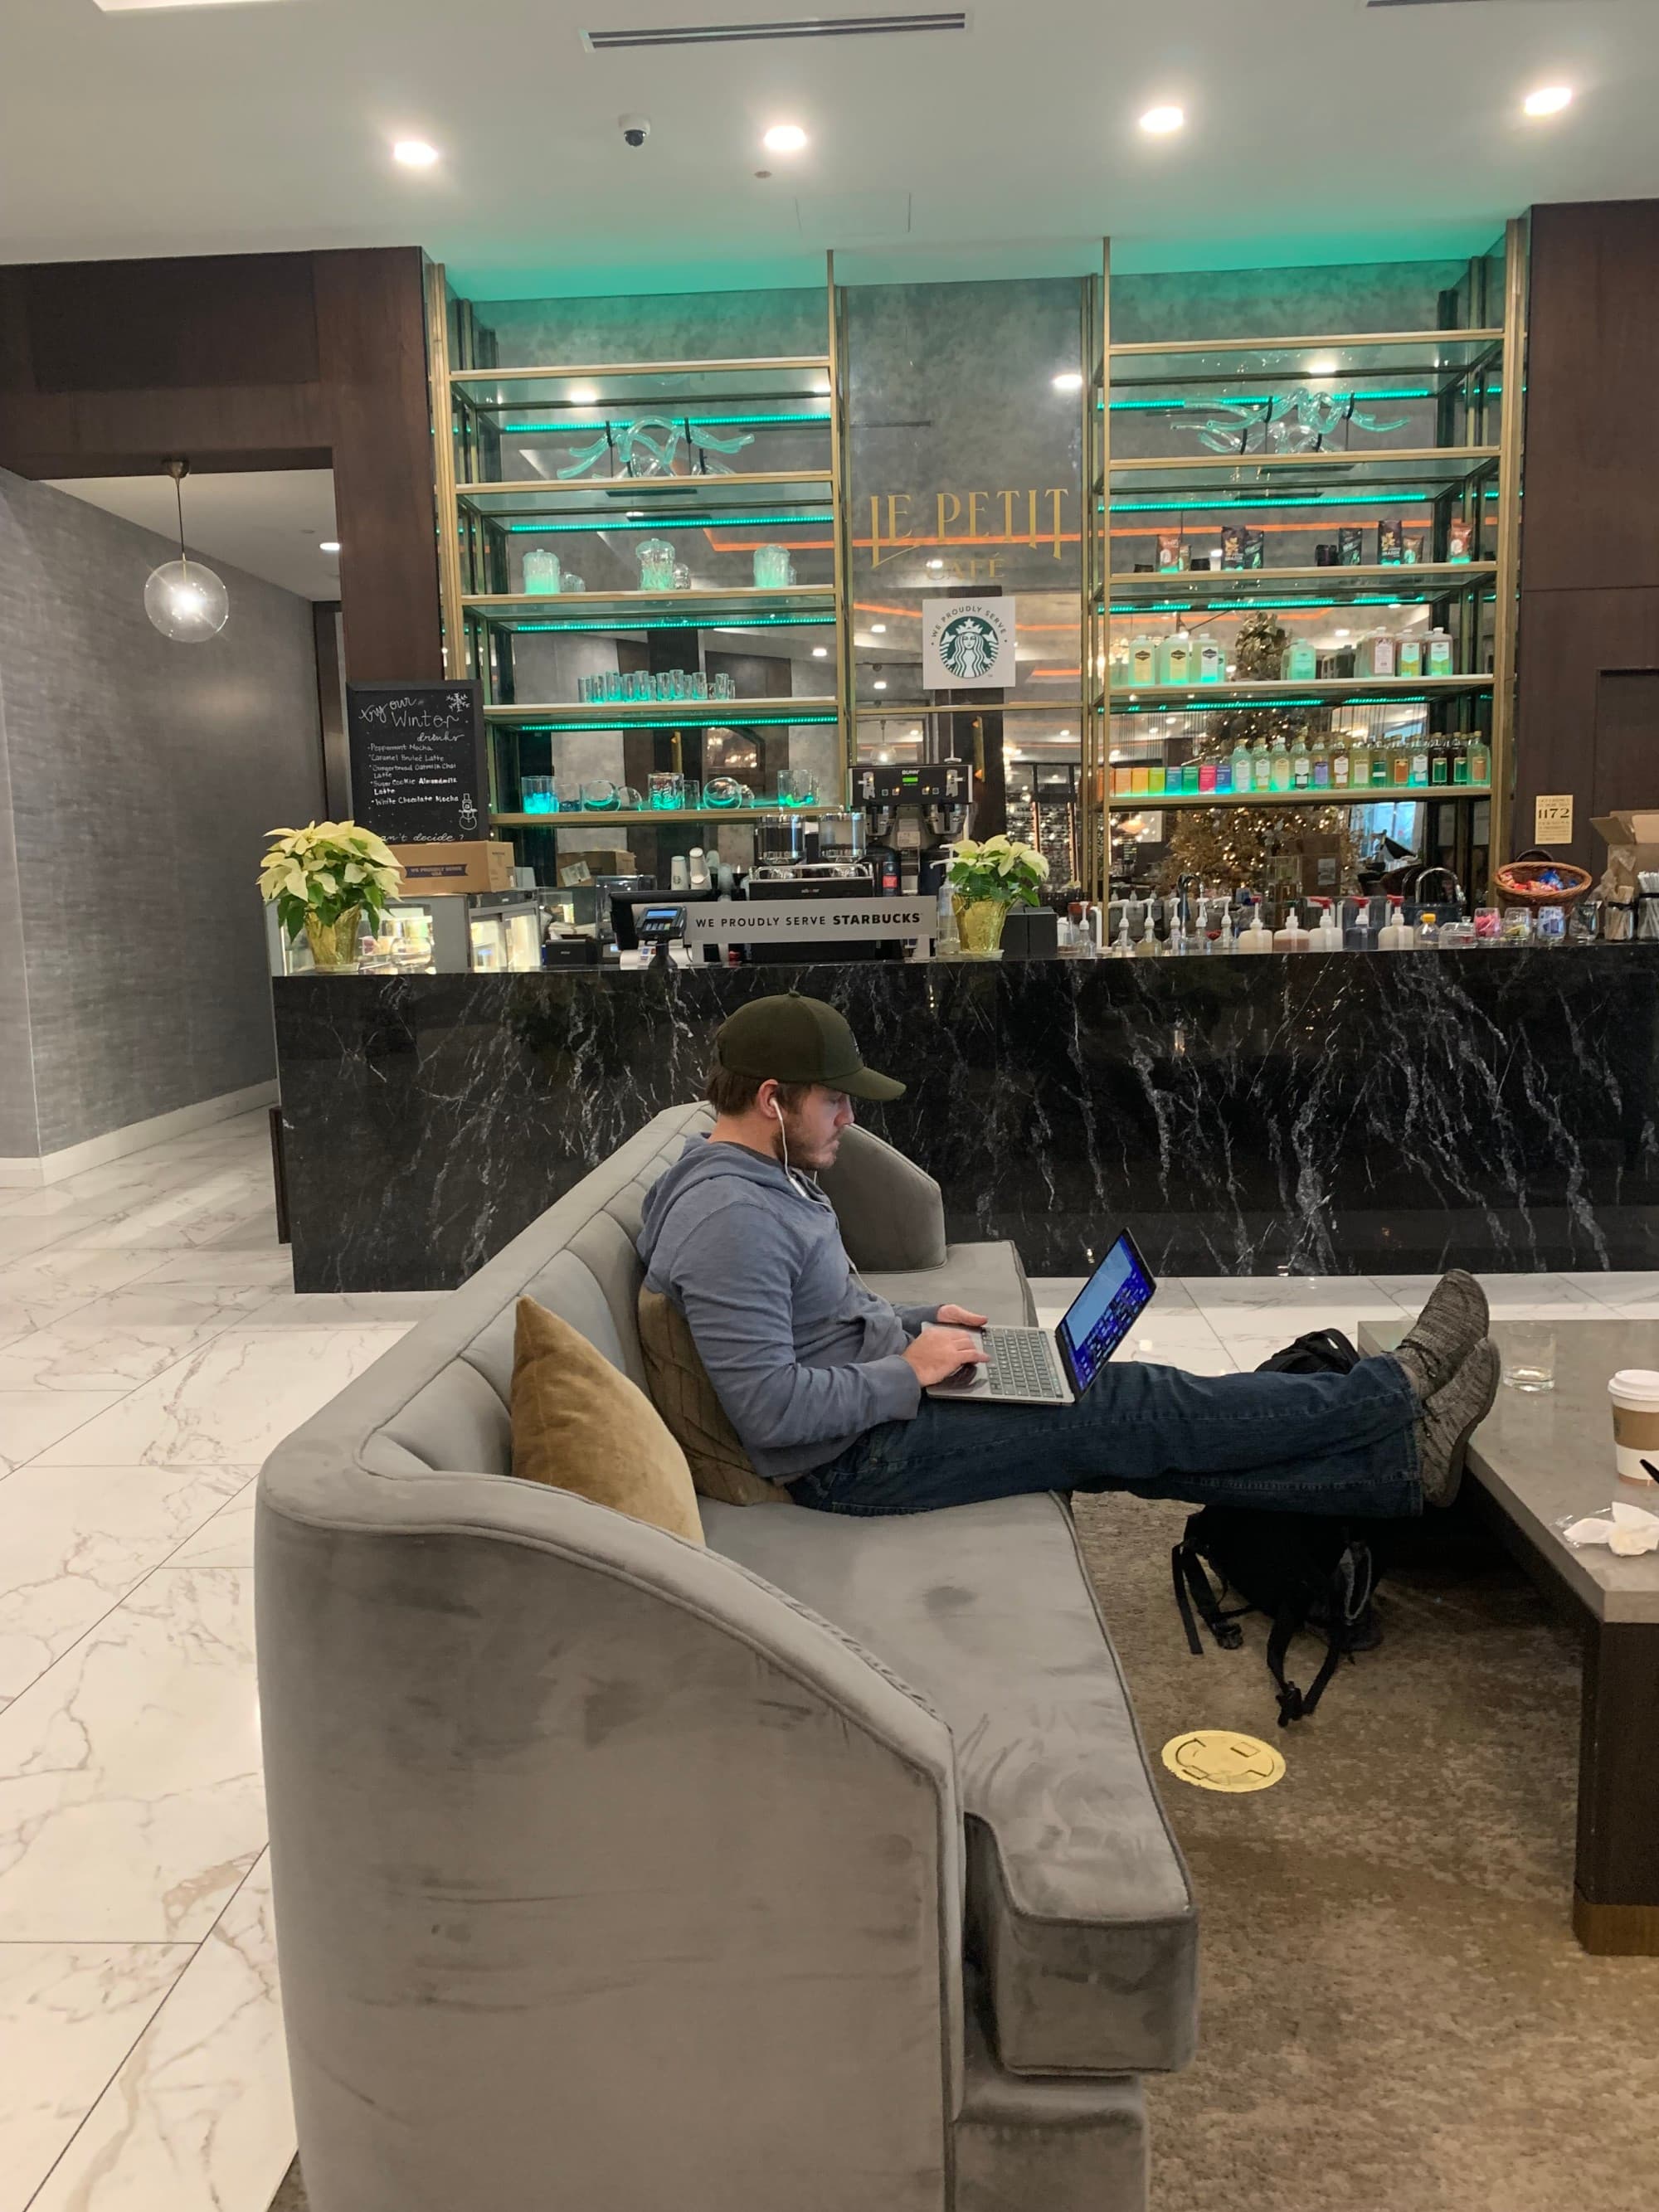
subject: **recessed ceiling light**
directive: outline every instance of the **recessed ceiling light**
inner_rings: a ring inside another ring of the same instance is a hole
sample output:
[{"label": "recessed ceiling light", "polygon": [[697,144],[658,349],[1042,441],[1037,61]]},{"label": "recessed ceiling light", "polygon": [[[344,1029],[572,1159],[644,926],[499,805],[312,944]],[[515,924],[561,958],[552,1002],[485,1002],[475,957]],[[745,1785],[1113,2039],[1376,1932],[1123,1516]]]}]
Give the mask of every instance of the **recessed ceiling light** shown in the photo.
[{"label": "recessed ceiling light", "polygon": [[597,404],[599,395],[593,386],[587,385],[576,385],[568,390],[565,397],[570,404],[583,406],[590,406]]},{"label": "recessed ceiling light", "polygon": [[829,657],[829,648],[823,647],[812,647],[812,658],[824,659]]},{"label": "recessed ceiling light", "polygon": [[1063,392],[1076,392],[1081,388],[1084,380],[1081,373],[1074,371],[1066,371],[1056,374],[1052,380],[1054,389]]},{"label": "recessed ceiling light", "polygon": [[325,555],[338,555],[342,550],[340,541],[319,541],[319,550]]},{"label": "recessed ceiling light", "polygon": [[795,124],[780,124],[771,127],[763,134],[763,143],[768,151],[777,154],[788,154],[801,151],[808,144],[808,137],[804,129]]},{"label": "recessed ceiling light", "polygon": [[877,691],[884,691],[888,687],[885,679],[876,679],[873,683],[872,689]]},{"label": "recessed ceiling light", "polygon": [[887,626],[884,623],[873,623],[872,627],[872,634],[878,635],[886,634]]},{"label": "recessed ceiling light", "polygon": [[1306,374],[1315,377],[1327,377],[1337,374],[1339,364],[1334,356],[1322,356],[1309,362]]},{"label": "recessed ceiling light", "polygon": [[1528,116],[1543,117],[1560,112],[1571,105],[1574,95],[1571,88],[1563,85],[1539,88],[1526,97],[1523,103],[1524,111]]},{"label": "recessed ceiling light", "polygon": [[927,567],[932,571],[941,571],[945,565],[944,560],[936,558],[929,561]]},{"label": "recessed ceiling light", "polygon": [[1151,135],[1167,135],[1180,130],[1184,125],[1185,118],[1184,112],[1179,106],[1164,105],[1155,106],[1144,112],[1139,119],[1140,129]]},{"label": "recessed ceiling light", "polygon": [[439,158],[437,149],[425,141],[415,139],[396,141],[392,149],[393,158],[401,165],[416,168],[427,168],[436,163]]}]

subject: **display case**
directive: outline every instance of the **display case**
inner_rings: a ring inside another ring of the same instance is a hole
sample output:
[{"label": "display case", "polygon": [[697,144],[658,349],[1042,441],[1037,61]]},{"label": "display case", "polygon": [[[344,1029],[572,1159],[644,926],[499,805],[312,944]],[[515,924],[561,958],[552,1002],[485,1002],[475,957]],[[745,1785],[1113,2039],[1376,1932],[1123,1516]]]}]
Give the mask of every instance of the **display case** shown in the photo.
[{"label": "display case", "polygon": [[[832,263],[822,353],[772,358],[486,366],[469,314],[442,318],[442,377],[453,417],[438,489],[451,517],[443,574],[447,639],[482,688],[489,738],[492,822],[547,881],[557,881],[560,852],[603,846],[613,828],[666,878],[670,854],[744,830],[781,805],[839,806],[845,800],[850,676],[843,475],[844,398]],[[461,360],[448,360],[451,324]]]},{"label": "display case", "polygon": [[[375,955],[363,963],[362,973],[444,974],[538,969],[551,893],[512,891],[396,898],[387,902]],[[283,937],[274,903],[264,908],[269,969],[273,976],[313,974],[311,952],[304,939],[291,944]]]},{"label": "display case", "polygon": [[1446,328],[1315,336],[1115,337],[1109,243],[1096,290],[1085,404],[1087,702],[1079,812],[1083,874],[1094,896],[1107,895],[1126,837],[1145,836],[1146,817],[1200,810],[1339,810],[1419,805],[1419,841],[1473,881],[1504,843],[1511,767],[1526,230],[1519,222],[1440,303]]}]

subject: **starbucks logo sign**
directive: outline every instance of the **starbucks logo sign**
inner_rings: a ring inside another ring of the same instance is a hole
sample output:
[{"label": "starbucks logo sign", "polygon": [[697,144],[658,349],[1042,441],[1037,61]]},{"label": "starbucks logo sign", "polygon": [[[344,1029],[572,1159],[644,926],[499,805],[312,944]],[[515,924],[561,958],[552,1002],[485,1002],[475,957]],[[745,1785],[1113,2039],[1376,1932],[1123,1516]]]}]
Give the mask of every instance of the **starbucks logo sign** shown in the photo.
[{"label": "starbucks logo sign", "polygon": [[978,600],[939,598],[923,599],[923,687],[929,689],[1012,686],[1015,680],[1015,601],[1010,598]]}]

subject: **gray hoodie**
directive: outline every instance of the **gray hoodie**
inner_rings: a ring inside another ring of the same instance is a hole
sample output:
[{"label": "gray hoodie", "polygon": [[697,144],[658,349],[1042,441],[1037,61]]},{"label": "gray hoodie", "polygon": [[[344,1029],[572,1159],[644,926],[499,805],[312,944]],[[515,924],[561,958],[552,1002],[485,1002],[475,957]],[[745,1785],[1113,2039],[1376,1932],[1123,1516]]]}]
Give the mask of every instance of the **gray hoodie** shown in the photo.
[{"label": "gray hoodie", "polygon": [[777,1161],[741,1146],[695,1137],[647,1194],[639,1246],[648,1287],[669,1298],[684,1314],[714,1389],[758,1474],[783,1482],[834,1459],[865,1431],[885,1420],[913,1419],[921,1402],[918,1378],[902,1355],[907,1344],[937,1308],[894,1307],[866,1289],[851,1267],[831,1203],[813,1181],[787,1174]]}]

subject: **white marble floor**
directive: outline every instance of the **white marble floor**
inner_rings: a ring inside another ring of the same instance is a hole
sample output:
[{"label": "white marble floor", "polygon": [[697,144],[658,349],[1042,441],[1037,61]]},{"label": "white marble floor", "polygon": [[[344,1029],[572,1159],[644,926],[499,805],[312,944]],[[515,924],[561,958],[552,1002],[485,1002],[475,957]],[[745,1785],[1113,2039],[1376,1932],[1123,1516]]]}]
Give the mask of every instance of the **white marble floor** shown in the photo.
[{"label": "white marble floor", "polygon": [[[33,1194],[0,1190],[0,2212],[266,2212],[294,2150],[271,1939],[252,1644],[252,1482],[271,1445],[392,1343],[430,1301],[420,1297],[297,1297],[275,1234],[264,1116],[220,1126]],[[1428,1284],[1401,1277],[1168,1283],[1132,1340],[1135,1353],[1209,1372],[1249,1365],[1303,1328],[1411,1311]],[[1515,1316],[1659,1315],[1659,1276],[1496,1278],[1493,1300]],[[1075,1286],[1053,1278],[1036,1286],[1045,1316],[1058,1316]]]}]

